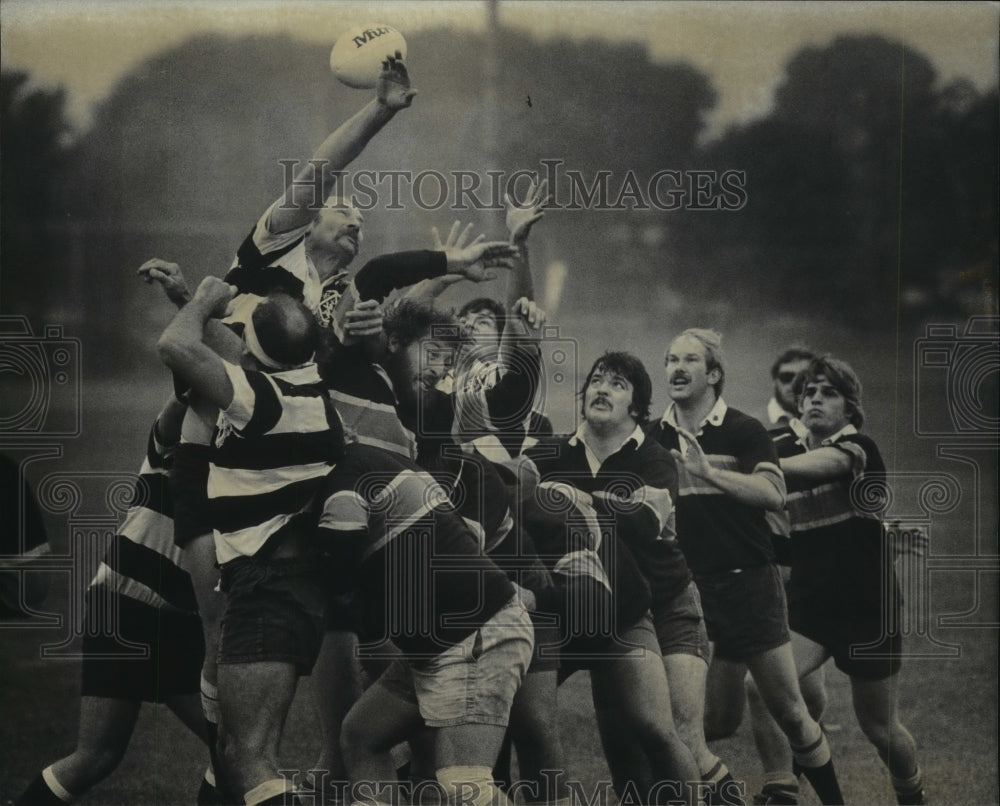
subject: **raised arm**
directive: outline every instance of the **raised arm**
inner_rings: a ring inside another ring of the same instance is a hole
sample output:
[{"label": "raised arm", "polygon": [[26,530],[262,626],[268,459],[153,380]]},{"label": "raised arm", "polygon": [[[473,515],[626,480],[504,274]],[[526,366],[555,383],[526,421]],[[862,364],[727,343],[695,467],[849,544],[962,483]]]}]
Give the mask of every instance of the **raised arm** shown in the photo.
[{"label": "raised arm", "polygon": [[372,299],[381,302],[394,290],[415,285],[424,280],[449,274],[478,283],[496,278],[496,268],[511,269],[516,252],[515,248],[504,242],[486,242],[478,240],[463,248],[450,247],[441,252],[424,250],[385,255],[368,262],[359,272],[338,303],[336,317],[339,328],[343,330],[348,312],[355,309],[358,301]]},{"label": "raised arm", "polygon": [[[376,97],[329,135],[317,149],[310,160],[304,164],[272,208],[268,223],[268,230],[273,233],[285,232],[306,225],[333,192],[337,184],[338,176],[363,150],[371,139],[402,109],[409,107],[417,91],[411,87],[408,72],[399,52],[392,56],[388,55],[376,87]],[[321,192],[316,194],[317,182],[315,173],[318,169],[322,174],[318,184]]]},{"label": "raised arm", "polygon": [[506,304],[509,310],[520,298],[534,299],[534,288],[530,267],[527,241],[533,225],[544,216],[543,208],[548,199],[547,194],[547,179],[537,185],[533,180],[524,203],[518,203],[505,193],[505,201],[507,209],[506,223],[510,238],[510,243],[518,248],[518,257],[508,280],[507,287]]},{"label": "raised arm", "polygon": [[205,329],[208,321],[224,316],[236,288],[210,275],[203,280],[189,303],[182,307],[160,337],[157,347],[162,360],[181,379],[205,399],[222,409],[227,409],[233,399],[234,391],[221,356],[205,344]]},{"label": "raised arm", "polygon": [[678,429],[678,433],[688,446],[687,452],[683,454],[674,448],[671,452],[678,464],[682,465],[692,475],[705,481],[741,503],[771,511],[781,510],[785,504],[785,494],[783,478],[779,469],[775,466],[772,472],[768,467],[748,473],[717,468],[712,465],[694,435],[683,429]]},{"label": "raised arm", "polygon": [[[193,297],[185,277],[179,265],[162,259],[154,258],[145,262],[137,271],[137,275],[148,284],[157,283],[171,302],[179,309],[187,304]],[[235,363],[239,360],[243,347],[241,338],[225,325],[212,318],[205,324],[204,341],[206,345],[230,362]]]},{"label": "raised arm", "polygon": [[839,477],[851,472],[854,465],[854,459],[850,454],[835,447],[821,447],[805,453],[781,459],[781,467],[786,476],[802,478],[813,481],[819,481]]},{"label": "raised arm", "polygon": [[[438,297],[451,286],[466,279],[464,275],[457,273],[446,273],[435,277],[430,277],[410,286],[403,294],[404,298],[413,300],[432,307]],[[443,242],[436,226],[431,228],[434,244],[433,249],[438,252],[443,252],[451,248],[463,249],[473,226],[471,222],[462,229],[460,221],[456,220],[453,224],[446,239]],[[485,235],[480,234],[472,242],[471,246],[485,241]]]}]

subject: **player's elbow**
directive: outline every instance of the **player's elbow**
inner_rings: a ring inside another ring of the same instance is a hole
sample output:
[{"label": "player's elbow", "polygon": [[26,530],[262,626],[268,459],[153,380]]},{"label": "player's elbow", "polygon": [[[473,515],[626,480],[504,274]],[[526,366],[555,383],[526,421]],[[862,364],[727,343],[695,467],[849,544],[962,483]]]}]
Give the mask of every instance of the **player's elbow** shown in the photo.
[{"label": "player's elbow", "polygon": [[157,352],[162,362],[170,369],[176,371],[182,370],[189,365],[192,359],[192,352],[189,346],[169,329],[162,334],[157,343]]},{"label": "player's elbow", "polygon": [[167,331],[158,338],[157,347],[157,352],[162,362],[172,369],[176,369],[178,363],[179,353],[178,345],[175,339]]},{"label": "player's elbow", "polygon": [[780,511],[784,509],[786,504],[786,497],[782,492],[769,483],[763,493],[762,505],[765,510],[770,511]]}]

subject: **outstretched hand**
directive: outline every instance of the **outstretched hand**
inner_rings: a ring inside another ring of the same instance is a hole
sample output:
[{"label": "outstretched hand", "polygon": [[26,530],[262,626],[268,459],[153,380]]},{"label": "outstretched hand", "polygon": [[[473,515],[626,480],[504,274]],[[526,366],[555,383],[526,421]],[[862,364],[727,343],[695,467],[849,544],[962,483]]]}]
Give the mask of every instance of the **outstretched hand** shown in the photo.
[{"label": "outstretched hand", "polygon": [[[446,239],[443,242],[436,227],[431,228],[435,251],[463,250],[474,225],[470,222],[462,229],[460,221],[456,220],[452,225]],[[462,281],[468,279],[465,274],[458,272],[450,272],[436,278],[442,290],[446,287]],[[469,245],[475,245],[485,241],[485,234],[480,233]]]},{"label": "outstretched hand", "polygon": [[514,262],[519,253],[517,248],[505,242],[489,242],[477,241],[461,249],[452,248],[444,250],[448,261],[447,269],[448,273],[456,273],[476,283],[496,279],[497,274],[493,269],[499,268],[510,269],[514,267]]},{"label": "outstretched hand", "polygon": [[706,479],[713,472],[713,468],[709,461],[707,456],[694,435],[685,429],[677,427],[677,432],[680,437],[689,446],[685,453],[673,448],[671,452],[679,466],[683,466],[690,474],[698,478]]},{"label": "outstretched hand", "polygon": [[536,303],[526,297],[522,297],[515,302],[511,309],[511,314],[520,318],[531,328],[535,330],[541,330],[547,319],[545,311],[538,307]]},{"label": "outstretched hand", "polygon": [[394,55],[388,56],[382,65],[382,71],[377,81],[376,88],[377,99],[389,109],[394,111],[409,107],[418,91],[411,87],[409,76],[400,51],[396,51]]},{"label": "outstretched hand", "polygon": [[178,307],[182,307],[192,298],[192,294],[185,278],[178,264],[155,258],[147,261],[135,272],[148,284],[158,282],[169,300]]},{"label": "outstretched hand", "polygon": [[517,242],[526,240],[531,230],[532,226],[544,216],[543,207],[549,201],[547,193],[547,180],[543,180],[539,185],[533,177],[525,202],[520,203],[512,199],[509,193],[505,193],[505,202],[507,210],[506,223],[512,242]]},{"label": "outstretched hand", "polygon": [[[461,222],[456,220],[452,225],[446,240],[442,242],[438,229],[432,225],[431,231],[434,242],[434,249],[437,251],[445,251],[449,249],[463,249],[474,225],[471,222],[461,229]],[[470,245],[474,245],[480,243],[485,240],[485,234],[479,234]]]}]

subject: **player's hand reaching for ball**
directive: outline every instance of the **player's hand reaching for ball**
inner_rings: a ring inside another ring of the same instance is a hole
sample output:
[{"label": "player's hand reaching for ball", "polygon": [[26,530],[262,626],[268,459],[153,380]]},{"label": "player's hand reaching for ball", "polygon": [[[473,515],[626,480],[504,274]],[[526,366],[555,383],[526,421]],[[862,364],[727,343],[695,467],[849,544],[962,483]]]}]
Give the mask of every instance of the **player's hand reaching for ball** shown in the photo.
[{"label": "player's hand reaching for ball", "polygon": [[382,70],[376,85],[376,93],[378,101],[393,111],[409,107],[418,91],[411,87],[408,72],[400,52],[396,51],[393,56],[388,56],[382,65]]},{"label": "player's hand reaching for ball", "polygon": [[526,297],[520,297],[511,308],[511,314],[523,320],[525,325],[535,330],[541,330],[545,323],[547,318],[545,311],[538,307],[536,303]]},{"label": "player's hand reaching for ball", "polygon": [[524,203],[517,203],[509,194],[505,194],[506,212],[506,224],[512,243],[521,243],[526,241],[533,225],[544,216],[543,207],[548,202],[547,185],[547,179],[538,184],[533,179]]},{"label": "player's hand reaching for ball", "polygon": [[[474,224],[470,222],[462,229],[460,221],[456,220],[453,224],[446,238],[443,242],[436,226],[431,228],[435,251],[454,252],[462,250],[465,246]],[[434,279],[441,288],[438,293],[448,286],[467,279],[463,273],[455,272],[446,274]],[[469,244],[473,246],[485,241],[485,234],[481,233]]]},{"label": "player's hand reaching for ball", "polygon": [[147,261],[137,270],[137,274],[148,284],[158,282],[170,301],[180,308],[191,300],[192,294],[185,278],[178,264],[155,258]]},{"label": "player's hand reaching for ball", "polygon": [[496,272],[491,270],[498,268],[510,269],[514,267],[514,261],[519,253],[517,247],[505,242],[487,242],[478,240],[467,246],[459,249],[453,247],[444,249],[447,260],[447,272],[460,274],[476,283],[496,279]]}]

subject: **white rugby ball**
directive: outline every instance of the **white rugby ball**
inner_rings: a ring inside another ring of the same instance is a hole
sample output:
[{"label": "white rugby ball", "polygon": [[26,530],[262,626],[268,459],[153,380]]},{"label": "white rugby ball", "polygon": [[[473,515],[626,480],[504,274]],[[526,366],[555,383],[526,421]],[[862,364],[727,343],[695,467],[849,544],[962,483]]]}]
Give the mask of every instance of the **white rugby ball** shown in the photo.
[{"label": "white rugby ball", "polygon": [[399,51],[404,60],[407,54],[407,46],[403,35],[396,29],[388,25],[376,23],[370,23],[352,28],[339,37],[332,49],[330,56],[330,66],[336,78],[346,85],[355,88],[374,88],[381,73],[383,60]]}]

